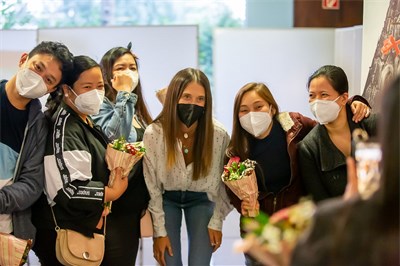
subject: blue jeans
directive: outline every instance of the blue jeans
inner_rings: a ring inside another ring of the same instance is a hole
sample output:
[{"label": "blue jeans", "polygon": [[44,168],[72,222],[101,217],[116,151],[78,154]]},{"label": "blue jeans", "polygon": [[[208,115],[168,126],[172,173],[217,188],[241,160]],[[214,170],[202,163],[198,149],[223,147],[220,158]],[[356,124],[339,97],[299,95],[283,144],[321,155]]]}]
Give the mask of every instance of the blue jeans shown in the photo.
[{"label": "blue jeans", "polygon": [[210,265],[211,257],[213,248],[210,243],[208,232],[208,224],[212,216],[214,208],[214,203],[209,200],[206,193],[202,192],[178,191],[166,191],[163,195],[163,207],[165,215],[165,224],[168,236],[172,246],[173,256],[169,256],[167,250],[165,253],[165,260],[167,265],[176,266],[182,265],[181,244],[182,211],[184,212],[187,229],[189,250],[188,259],[189,260],[188,265],[193,266],[203,266]]}]

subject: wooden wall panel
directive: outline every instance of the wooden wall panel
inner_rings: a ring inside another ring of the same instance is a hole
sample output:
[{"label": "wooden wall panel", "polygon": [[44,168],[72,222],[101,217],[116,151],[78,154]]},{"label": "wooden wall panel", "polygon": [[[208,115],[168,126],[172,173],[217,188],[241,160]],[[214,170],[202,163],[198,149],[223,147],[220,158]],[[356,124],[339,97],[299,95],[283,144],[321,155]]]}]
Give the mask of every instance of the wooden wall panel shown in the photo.
[{"label": "wooden wall panel", "polygon": [[294,27],[348,27],[356,25],[362,25],[363,19],[363,0],[340,0],[340,10],[327,10],[322,8],[322,0],[294,0]]}]

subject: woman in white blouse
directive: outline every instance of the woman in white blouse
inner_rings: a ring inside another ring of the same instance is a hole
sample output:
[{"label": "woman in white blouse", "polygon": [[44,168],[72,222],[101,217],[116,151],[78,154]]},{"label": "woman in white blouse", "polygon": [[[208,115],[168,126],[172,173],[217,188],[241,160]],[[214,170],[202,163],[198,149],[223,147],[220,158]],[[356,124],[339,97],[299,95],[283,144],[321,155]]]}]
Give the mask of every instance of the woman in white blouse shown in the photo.
[{"label": "woman in white blouse", "polygon": [[144,144],[146,148],[146,153],[144,157],[144,176],[150,195],[149,209],[153,217],[154,239],[153,251],[155,259],[162,265],[182,265],[181,250],[181,233],[182,213],[184,213],[188,233],[189,251],[189,258],[188,265],[210,265],[211,255],[220,247],[222,240],[222,223],[225,218],[232,208],[220,177],[223,170],[224,153],[229,141],[229,137],[225,129],[216,121],[212,117],[212,99],[209,81],[202,71],[191,68],[180,70],[174,77],[169,84],[163,109],[157,118],[147,128],[144,135]]}]

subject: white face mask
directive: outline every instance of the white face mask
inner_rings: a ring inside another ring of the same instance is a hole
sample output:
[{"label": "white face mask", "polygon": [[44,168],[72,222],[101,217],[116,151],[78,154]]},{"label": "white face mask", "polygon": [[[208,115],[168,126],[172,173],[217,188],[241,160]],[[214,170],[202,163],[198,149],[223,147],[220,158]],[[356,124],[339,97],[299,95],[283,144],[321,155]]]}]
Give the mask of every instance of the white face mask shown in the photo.
[{"label": "white face mask", "polygon": [[333,100],[314,100],[313,102],[309,103],[311,111],[320,124],[325,124],[329,123],[333,121],[337,118],[341,108],[336,102],[336,101],[340,96]]},{"label": "white face mask", "polygon": [[48,92],[46,84],[44,82],[43,78],[38,74],[32,70],[28,68],[24,68],[19,70],[16,76],[16,87],[19,94],[20,95],[26,98],[32,99],[36,99],[41,97],[43,96]]},{"label": "white face mask", "polygon": [[99,110],[104,98],[104,90],[93,89],[93,90],[77,95],[71,88],[71,91],[78,97],[76,97],[74,102],[71,101],[80,112],[87,115],[95,115],[99,113]]},{"label": "white face mask", "polygon": [[126,70],[122,72],[124,73],[131,77],[132,81],[132,83],[131,92],[135,90],[138,84],[139,80],[139,76],[138,71],[133,71],[129,69]]},{"label": "white face mask", "polygon": [[266,112],[250,112],[239,118],[239,120],[241,125],[248,133],[252,134],[256,138],[266,132],[270,125],[272,121],[272,119],[270,114]]}]

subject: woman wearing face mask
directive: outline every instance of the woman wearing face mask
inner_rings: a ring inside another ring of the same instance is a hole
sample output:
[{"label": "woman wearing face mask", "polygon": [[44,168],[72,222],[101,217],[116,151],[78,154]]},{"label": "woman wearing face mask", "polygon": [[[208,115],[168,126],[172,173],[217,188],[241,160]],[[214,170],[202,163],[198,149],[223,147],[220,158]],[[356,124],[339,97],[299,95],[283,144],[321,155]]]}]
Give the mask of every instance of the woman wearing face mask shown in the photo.
[{"label": "woman wearing face mask", "polygon": [[[113,140],[122,136],[130,142],[142,141],[145,127],[152,121],[143,99],[142,88],[140,82],[136,55],[131,52],[131,43],[126,47],[115,47],[106,52],[100,62],[103,72],[105,91],[105,96],[99,114],[92,116],[95,123],[101,127],[109,139]],[[141,160],[135,166],[129,176],[128,189],[117,201],[113,202],[112,209],[112,214],[108,218],[107,234],[111,236],[106,239],[108,245],[113,247],[107,257],[111,260],[103,260],[103,265],[135,265],[139,245],[140,233],[140,220],[144,213],[148,205],[149,197],[143,174],[143,165]]]},{"label": "woman wearing face mask", "polygon": [[[303,139],[316,124],[312,119],[305,117],[298,113],[290,112],[279,112],[279,107],[267,86],[261,83],[248,83],[239,90],[234,101],[233,122],[233,128],[231,140],[227,149],[227,157],[239,156],[242,161],[248,158],[256,161],[256,173],[259,192],[258,205],[259,210],[269,215],[281,209],[297,203],[300,198],[304,193],[298,168],[297,149],[296,144]],[[251,206],[249,202],[245,200],[241,201],[234,193],[227,189],[231,202],[241,215],[246,215]],[[357,115],[365,109],[366,105],[359,102],[354,102],[352,107]],[[246,265],[261,265],[251,257],[245,253]]]},{"label": "woman wearing face mask", "polygon": [[106,52],[102,58],[100,64],[102,68],[105,86],[105,97],[99,113],[93,117],[94,121],[103,128],[106,135],[111,139],[115,139],[122,136],[130,142],[140,141],[143,136],[144,129],[152,120],[144,101],[138,70],[137,57],[131,50],[131,43],[126,47],[115,47]]},{"label": "woman wearing face mask", "polygon": [[222,222],[232,208],[220,177],[223,167],[224,151],[229,141],[229,137],[226,131],[212,117],[212,99],[209,81],[203,72],[192,68],[188,68],[180,71],[174,76],[169,85],[162,111],[152,124],[145,130],[144,141],[146,152],[144,159],[144,170],[145,180],[150,193],[149,209],[152,215],[154,234],[153,254],[159,265],[182,265],[181,250],[181,234],[182,212],[184,213],[188,234],[189,252],[189,261],[183,264],[194,265],[210,265],[212,252],[216,251],[222,243]]},{"label": "woman wearing face mask", "polygon": [[360,128],[366,131],[369,136],[375,136],[376,132],[376,115],[374,114],[358,123],[354,123],[351,119],[351,110],[346,104],[348,97],[348,82],[346,74],[341,68],[336,66],[327,65],[320,68],[312,74],[308,81],[307,85],[309,93],[309,98],[310,108],[319,123],[299,144],[299,157],[300,167],[304,185],[306,192],[312,196],[315,201],[320,201],[329,198],[340,196],[344,193],[347,182],[346,162],[346,158],[354,153],[352,143],[352,133],[354,129]]},{"label": "woman wearing face mask", "polygon": [[[117,169],[115,181],[112,188],[107,186],[110,172],[105,161],[105,152],[108,141],[101,129],[95,126],[89,115],[98,114],[104,95],[104,85],[100,66],[91,58],[84,56],[75,56],[74,61],[74,68],[66,76],[65,83],[58,95],[53,94],[46,114],[50,116],[51,122],[44,159],[46,184],[45,188],[46,196],[42,196],[37,203],[35,217],[36,223],[40,225],[37,232],[37,246],[36,253],[42,265],[61,265],[57,260],[55,254],[55,243],[56,239],[55,224],[49,204],[52,206],[58,225],[62,228],[75,230],[90,237],[95,233],[103,233],[104,227],[104,218],[108,213],[108,209],[103,206],[105,202],[117,200],[126,189],[128,184],[127,177],[122,176],[120,169]],[[106,250],[110,249],[106,242]],[[107,260],[107,255],[103,258]]]}]

